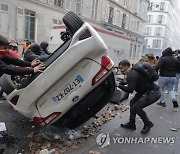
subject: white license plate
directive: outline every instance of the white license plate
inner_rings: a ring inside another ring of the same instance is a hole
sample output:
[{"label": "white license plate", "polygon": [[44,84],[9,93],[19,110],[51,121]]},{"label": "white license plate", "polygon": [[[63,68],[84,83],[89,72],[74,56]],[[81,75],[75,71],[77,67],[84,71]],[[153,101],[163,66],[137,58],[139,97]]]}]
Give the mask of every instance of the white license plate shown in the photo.
[{"label": "white license plate", "polygon": [[61,90],[59,94],[58,94],[52,98],[53,102],[58,103],[62,101],[63,100],[67,99],[68,96],[76,89],[81,86],[81,84],[84,80],[79,74],[72,82],[67,84],[63,89],[64,90]]}]

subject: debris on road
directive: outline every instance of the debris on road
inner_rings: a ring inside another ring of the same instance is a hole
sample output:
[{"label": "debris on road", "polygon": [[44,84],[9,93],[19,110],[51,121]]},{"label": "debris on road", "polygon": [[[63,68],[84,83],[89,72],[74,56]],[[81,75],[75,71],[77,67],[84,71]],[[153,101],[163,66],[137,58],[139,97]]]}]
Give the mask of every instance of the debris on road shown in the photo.
[{"label": "debris on road", "polygon": [[6,131],[6,127],[4,122],[0,122],[0,131]]},{"label": "debris on road", "polygon": [[169,129],[172,131],[174,131],[179,132],[179,128],[175,128],[173,127]]},{"label": "debris on road", "polygon": [[91,150],[93,151],[89,151],[89,154],[100,154],[100,152],[95,150]]}]

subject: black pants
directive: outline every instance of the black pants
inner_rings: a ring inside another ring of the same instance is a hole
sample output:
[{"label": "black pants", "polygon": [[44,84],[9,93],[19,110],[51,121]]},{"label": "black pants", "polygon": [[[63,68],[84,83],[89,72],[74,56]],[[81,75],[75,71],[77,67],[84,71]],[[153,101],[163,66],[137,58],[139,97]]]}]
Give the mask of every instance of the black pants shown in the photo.
[{"label": "black pants", "polygon": [[131,99],[130,104],[130,121],[134,123],[135,123],[136,114],[138,114],[143,121],[144,124],[147,125],[148,125],[150,121],[145,112],[143,109],[144,108],[154,103],[159,99],[161,95],[160,96],[160,91],[158,90],[153,91],[153,90],[149,92],[142,95],[143,94],[136,93],[134,97]]}]

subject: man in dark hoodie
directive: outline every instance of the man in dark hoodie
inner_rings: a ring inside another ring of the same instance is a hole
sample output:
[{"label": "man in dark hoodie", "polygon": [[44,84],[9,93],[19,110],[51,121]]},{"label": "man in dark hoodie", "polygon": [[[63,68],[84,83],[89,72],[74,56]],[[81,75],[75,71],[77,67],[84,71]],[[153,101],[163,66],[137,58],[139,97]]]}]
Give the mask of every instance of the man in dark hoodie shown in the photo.
[{"label": "man in dark hoodie", "polygon": [[126,124],[121,124],[121,127],[132,130],[136,130],[136,125],[135,123],[136,119],[136,115],[139,115],[142,120],[144,124],[144,126],[141,132],[143,134],[144,134],[148,133],[153,126],[154,125],[149,119],[147,115],[143,109],[147,107],[156,102],[160,97],[160,93],[159,88],[152,80],[152,82],[147,80],[147,76],[132,68],[129,61],[125,59],[119,63],[119,68],[122,73],[122,74],[126,75],[127,85],[125,85],[122,83],[116,83],[118,87],[124,91],[130,93],[134,93],[132,92],[136,91],[136,93],[132,99],[130,101],[130,113],[129,122],[125,123]]},{"label": "man in dark hoodie", "polygon": [[162,56],[158,61],[158,63],[155,69],[156,69],[157,73],[159,71],[160,76],[158,81],[158,85],[160,88],[161,95],[160,100],[161,101],[156,104],[163,107],[166,107],[164,95],[164,91],[165,87],[166,87],[168,91],[173,104],[173,107],[176,108],[178,107],[178,103],[176,99],[175,93],[173,89],[175,84],[176,77],[176,73],[180,66],[179,65],[178,61],[173,55],[172,49],[170,47],[166,49],[162,52]]},{"label": "man in dark hoodie", "polygon": [[43,54],[50,55],[51,55],[51,51],[50,53],[48,50],[49,43],[45,41],[42,41],[40,44],[40,46],[43,51],[41,51],[45,53]]},{"label": "man in dark hoodie", "polygon": [[28,49],[27,50],[27,51],[24,55],[24,60],[31,62],[32,61],[35,59],[37,59],[43,61],[47,60],[49,56],[49,55],[43,53],[41,48],[40,45],[36,44],[34,44]]}]

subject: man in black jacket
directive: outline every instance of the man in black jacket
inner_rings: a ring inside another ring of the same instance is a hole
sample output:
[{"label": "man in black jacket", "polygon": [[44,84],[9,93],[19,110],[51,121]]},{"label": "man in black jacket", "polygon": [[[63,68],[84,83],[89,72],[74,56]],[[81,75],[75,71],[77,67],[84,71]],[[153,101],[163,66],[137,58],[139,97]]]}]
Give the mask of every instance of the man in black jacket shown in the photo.
[{"label": "man in black jacket", "polygon": [[145,76],[145,75],[130,67],[130,62],[127,60],[122,60],[119,64],[119,69],[121,70],[122,74],[126,74],[127,76],[127,86],[126,86],[119,84],[118,83],[118,87],[124,91],[129,93],[133,93],[134,89],[137,92],[130,102],[130,115],[129,122],[125,124],[121,124],[121,127],[133,130],[136,130],[135,119],[137,114],[140,116],[144,124],[144,126],[141,132],[143,134],[144,134],[150,131],[150,130],[153,126],[153,123],[150,121],[145,112],[143,109],[144,108],[152,104],[157,101],[160,97],[160,93],[159,88],[156,84],[147,80],[147,76]]},{"label": "man in black jacket", "polygon": [[176,74],[180,66],[179,67],[179,63],[176,57],[173,56],[173,53],[171,48],[170,47],[166,49],[162,52],[162,56],[158,61],[158,65],[157,63],[156,69],[157,73],[159,70],[160,76],[158,81],[158,85],[160,88],[161,95],[160,102],[157,103],[157,105],[164,107],[166,107],[164,95],[164,89],[167,88],[169,94],[173,104],[173,107],[176,108],[178,107],[178,101],[177,103],[175,93],[173,89],[175,84],[176,76]]},{"label": "man in black jacket", "polygon": [[[38,72],[42,72],[42,71],[45,67],[43,63],[41,61],[37,60],[30,62],[23,61],[19,59],[14,58],[7,55],[8,51],[7,53],[9,43],[7,39],[4,37],[0,35],[0,78],[5,72],[5,74],[14,75],[22,75],[33,74]],[[30,67],[28,68],[24,68],[16,67],[12,66],[14,65],[19,66]],[[2,95],[1,94],[0,99],[4,99]],[[14,64],[12,65],[9,64]]]}]

